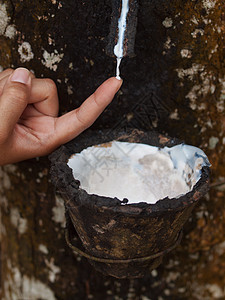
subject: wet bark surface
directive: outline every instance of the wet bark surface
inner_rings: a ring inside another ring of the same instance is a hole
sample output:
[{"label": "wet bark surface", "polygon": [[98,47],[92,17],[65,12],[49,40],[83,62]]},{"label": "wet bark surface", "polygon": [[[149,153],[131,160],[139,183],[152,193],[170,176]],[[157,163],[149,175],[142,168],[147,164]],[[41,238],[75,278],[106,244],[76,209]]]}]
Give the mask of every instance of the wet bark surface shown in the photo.
[{"label": "wet bark surface", "polygon": [[[100,129],[107,128],[113,130],[132,128],[147,130],[155,129],[159,132],[185,140],[186,143],[198,146],[206,152],[212,165],[212,185],[211,190],[195,209],[185,226],[184,237],[180,246],[165,258],[162,265],[158,269],[148,273],[143,279],[127,280],[119,280],[104,276],[94,270],[85,259],[73,255],[65,243],[63,226],[65,225],[63,200],[56,194],[49,177],[50,164],[47,158],[40,158],[0,168],[1,242],[1,299],[130,299],[223,299],[225,295],[224,287],[225,247],[225,221],[224,198],[225,184],[219,184],[225,181],[224,154],[225,142],[224,138],[225,124],[224,112],[225,90],[224,36],[225,26],[225,8],[222,0],[185,1],[181,0],[139,0],[138,19],[134,58],[126,58],[122,61],[121,72],[124,80],[122,88],[113,101],[94,125],[92,129]],[[115,59],[106,55],[105,50],[108,42],[111,20],[111,0],[51,1],[6,0],[0,2],[0,68],[24,66],[35,71],[36,77],[50,77],[56,81],[60,98],[60,111],[63,113],[80,105],[104,79],[115,74]]]}]

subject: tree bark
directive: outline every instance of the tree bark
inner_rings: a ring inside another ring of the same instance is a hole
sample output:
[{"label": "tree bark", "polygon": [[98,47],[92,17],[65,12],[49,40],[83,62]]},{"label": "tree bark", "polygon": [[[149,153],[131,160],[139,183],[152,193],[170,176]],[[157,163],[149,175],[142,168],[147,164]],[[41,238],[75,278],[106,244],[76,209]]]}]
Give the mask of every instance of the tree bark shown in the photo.
[{"label": "tree bark", "polygon": [[[42,300],[61,299],[95,299],[99,300],[140,299],[223,299],[225,295],[225,279],[224,275],[225,259],[225,210],[224,206],[225,176],[225,140],[224,136],[225,126],[224,108],[225,92],[225,67],[224,58],[225,8],[223,0],[202,0],[196,1],[170,0],[139,0],[138,20],[135,47],[136,58],[125,58],[122,62],[121,73],[124,80],[122,89],[92,128],[137,128],[145,130],[154,130],[183,140],[187,143],[198,146],[206,152],[212,165],[212,177],[211,190],[196,208],[185,226],[184,237],[180,246],[165,258],[161,266],[141,279],[129,280],[120,280],[104,276],[94,270],[84,258],[74,256],[65,243],[64,234],[65,219],[63,201],[55,192],[49,177],[49,162],[47,158],[39,158],[0,168],[0,241],[1,299],[7,300],[22,299]],[[32,69],[37,77],[49,77],[55,80],[59,92],[61,113],[76,108],[106,78],[115,74],[115,59],[106,55],[105,50],[110,29],[111,7],[111,0],[51,1],[6,0],[0,2],[0,69],[22,66]]]}]

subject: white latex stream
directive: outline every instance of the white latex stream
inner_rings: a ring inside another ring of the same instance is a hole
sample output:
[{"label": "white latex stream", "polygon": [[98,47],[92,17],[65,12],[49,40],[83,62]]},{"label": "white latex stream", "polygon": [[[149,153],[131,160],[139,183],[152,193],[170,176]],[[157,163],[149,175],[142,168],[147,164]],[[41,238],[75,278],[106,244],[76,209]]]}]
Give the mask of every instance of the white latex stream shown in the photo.
[{"label": "white latex stream", "polygon": [[120,64],[123,57],[124,40],[126,28],[126,22],[127,16],[129,9],[129,0],[122,0],[122,4],[121,13],[120,17],[118,21],[118,41],[114,48],[114,53],[117,58],[116,79],[121,80],[120,75]]}]

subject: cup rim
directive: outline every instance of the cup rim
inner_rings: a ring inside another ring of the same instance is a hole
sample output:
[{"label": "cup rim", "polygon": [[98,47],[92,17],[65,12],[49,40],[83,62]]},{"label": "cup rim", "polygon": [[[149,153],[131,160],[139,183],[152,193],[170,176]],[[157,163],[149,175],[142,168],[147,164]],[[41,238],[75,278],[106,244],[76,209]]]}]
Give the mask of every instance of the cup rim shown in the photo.
[{"label": "cup rim", "polygon": [[52,153],[49,157],[51,164],[51,176],[52,182],[64,199],[67,207],[82,205],[94,208],[101,208],[128,215],[140,215],[161,214],[170,211],[176,211],[185,209],[198,201],[202,196],[206,194],[209,189],[209,182],[210,170],[208,166],[204,166],[201,171],[201,178],[195,185],[192,190],[185,194],[174,198],[170,198],[166,197],[157,201],[156,203],[152,204],[144,202],[125,204],[124,202],[116,198],[109,197],[92,194],[88,194],[85,190],[80,188],[78,181],[75,180],[72,173],[72,169],[67,164],[68,160],[74,153],[78,153],[91,146],[109,142],[113,140],[148,144],[154,146],[161,148],[166,146],[170,147],[184,143],[183,141],[163,135],[153,131],[142,131],[135,129],[128,131],[116,131],[110,132],[105,130],[97,131],[88,130],[77,138],[62,146]]}]

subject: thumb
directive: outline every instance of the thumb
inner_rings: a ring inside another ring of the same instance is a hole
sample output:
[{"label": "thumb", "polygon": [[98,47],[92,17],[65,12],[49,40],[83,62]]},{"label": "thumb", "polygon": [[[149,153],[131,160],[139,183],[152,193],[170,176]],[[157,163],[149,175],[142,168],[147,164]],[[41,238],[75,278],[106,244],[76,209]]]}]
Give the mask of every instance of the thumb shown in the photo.
[{"label": "thumb", "polygon": [[0,141],[6,140],[12,132],[15,126],[27,105],[29,98],[31,90],[31,78],[29,70],[22,68],[18,68],[11,74],[4,86],[2,94],[0,98]]}]

